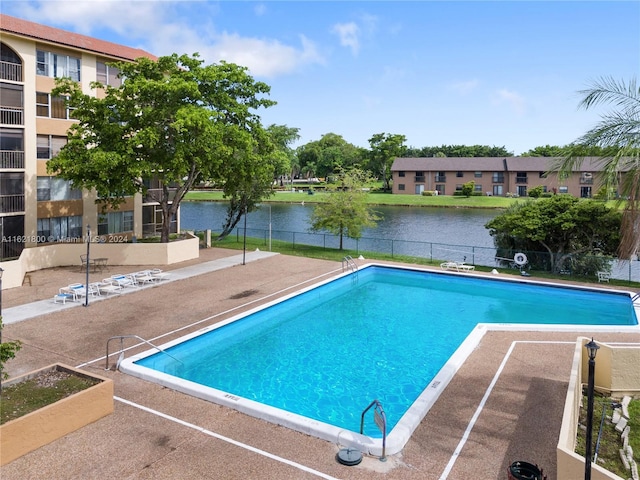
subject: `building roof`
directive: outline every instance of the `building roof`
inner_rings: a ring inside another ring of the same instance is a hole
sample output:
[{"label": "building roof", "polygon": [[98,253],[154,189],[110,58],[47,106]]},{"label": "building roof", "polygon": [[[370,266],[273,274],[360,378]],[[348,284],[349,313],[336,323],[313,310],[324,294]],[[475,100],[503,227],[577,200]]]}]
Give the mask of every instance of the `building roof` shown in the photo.
[{"label": "building roof", "polygon": [[129,47],[83,35],[47,26],[6,15],[0,13],[0,31],[6,32],[31,38],[37,41],[49,42],[64,46],[92,52],[119,59],[132,61],[141,57],[145,57],[157,61],[157,57],[143,50]]},{"label": "building roof", "polygon": [[[550,157],[411,157],[413,158],[395,158],[390,171],[495,171],[499,172],[512,171],[535,171],[544,172],[549,170],[554,159]],[[579,171],[588,172],[598,172],[602,170],[599,157],[586,157]]]}]

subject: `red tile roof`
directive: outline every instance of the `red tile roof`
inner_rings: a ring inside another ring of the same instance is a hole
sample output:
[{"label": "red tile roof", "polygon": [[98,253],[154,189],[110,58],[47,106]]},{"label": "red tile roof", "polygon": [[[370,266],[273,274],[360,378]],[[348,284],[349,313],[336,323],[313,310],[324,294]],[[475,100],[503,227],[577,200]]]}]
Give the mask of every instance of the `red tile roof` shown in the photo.
[{"label": "red tile roof", "polygon": [[157,57],[141,49],[137,49],[90,37],[24,20],[6,15],[0,13],[0,31],[7,32],[32,38],[36,40],[52,42],[64,46],[72,47],[123,60],[134,60],[141,57],[149,58],[153,60],[157,60]]}]

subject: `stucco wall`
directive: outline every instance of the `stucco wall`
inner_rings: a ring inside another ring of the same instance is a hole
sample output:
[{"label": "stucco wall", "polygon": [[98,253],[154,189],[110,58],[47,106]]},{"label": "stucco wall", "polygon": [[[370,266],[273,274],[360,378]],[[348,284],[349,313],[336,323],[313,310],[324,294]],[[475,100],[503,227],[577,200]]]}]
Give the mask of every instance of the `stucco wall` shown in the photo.
[{"label": "stucco wall", "polygon": [[[108,258],[109,265],[146,265],[155,266],[168,265],[188,260],[199,258],[199,239],[194,236],[190,238],[168,243],[90,243],[90,258]],[[18,260],[0,263],[0,267],[4,269],[2,280],[2,288],[7,289],[21,286],[26,272],[55,267],[75,265],[80,266],[80,255],[87,253],[87,243],[61,243],[32,248],[25,248]]]},{"label": "stucco wall", "polygon": [[[582,386],[588,384],[588,355],[584,347],[591,339],[580,336],[576,343],[574,357],[557,449],[557,479],[584,478],[585,458],[575,453],[575,447],[582,390]],[[618,397],[625,395],[640,396],[640,373],[637,366],[640,362],[640,346],[614,346],[595,341],[600,347],[596,355],[595,380],[595,388],[599,391]],[[620,477],[609,472],[598,465],[592,463],[592,480],[625,480]]]}]

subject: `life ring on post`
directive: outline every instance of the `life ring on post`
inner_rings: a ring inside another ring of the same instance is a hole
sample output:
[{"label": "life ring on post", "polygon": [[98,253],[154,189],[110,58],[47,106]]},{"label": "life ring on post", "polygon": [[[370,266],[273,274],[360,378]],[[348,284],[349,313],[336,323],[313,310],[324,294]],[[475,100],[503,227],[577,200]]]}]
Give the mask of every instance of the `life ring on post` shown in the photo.
[{"label": "life ring on post", "polygon": [[514,263],[519,266],[523,266],[527,264],[528,262],[527,256],[523,253],[516,253],[514,256]]}]

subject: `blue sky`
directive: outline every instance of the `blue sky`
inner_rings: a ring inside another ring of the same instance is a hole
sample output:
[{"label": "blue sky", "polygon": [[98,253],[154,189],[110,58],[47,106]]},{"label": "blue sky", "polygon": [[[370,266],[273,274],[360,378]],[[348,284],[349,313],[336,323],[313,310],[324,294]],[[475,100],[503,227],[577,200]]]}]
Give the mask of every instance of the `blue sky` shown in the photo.
[{"label": "blue sky", "polygon": [[517,155],[538,145],[567,145],[596,124],[606,109],[578,110],[579,92],[604,75],[627,81],[640,74],[640,1],[391,1],[135,1],[56,1],[2,0],[2,13],[146,50],[158,56],[199,52],[207,64],[224,60],[247,66],[254,77],[271,85],[271,98],[279,104],[261,112],[264,125],[279,124],[300,128],[301,145],[331,132],[358,146],[369,147],[368,138],[377,133],[404,134],[409,146],[419,147],[452,144],[503,146]]}]

